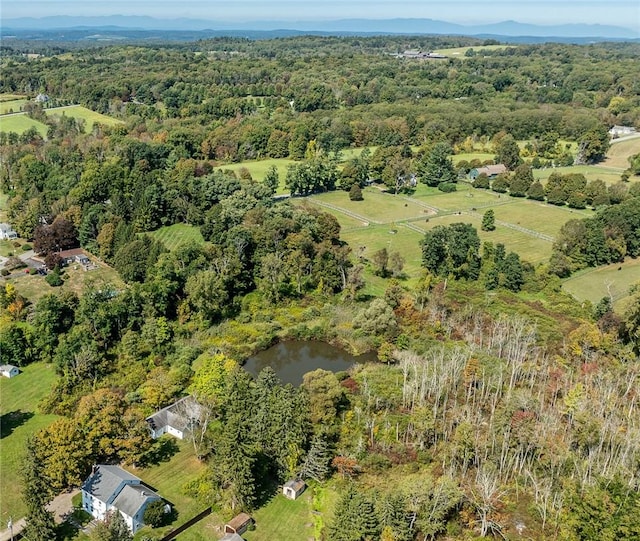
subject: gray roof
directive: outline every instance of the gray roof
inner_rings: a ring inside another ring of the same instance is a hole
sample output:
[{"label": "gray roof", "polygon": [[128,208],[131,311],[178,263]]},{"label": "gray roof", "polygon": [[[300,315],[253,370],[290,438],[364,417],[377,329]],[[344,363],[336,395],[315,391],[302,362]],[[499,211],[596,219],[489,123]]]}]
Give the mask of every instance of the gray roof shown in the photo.
[{"label": "gray roof", "polygon": [[18,367],[13,365],[7,364],[3,364],[1,365],[0,366],[0,371],[10,371],[13,369],[18,369]]},{"label": "gray roof", "polygon": [[241,536],[236,533],[230,534],[232,533],[228,533],[219,541],[244,541],[244,540]]},{"label": "gray roof", "polygon": [[187,396],[170,405],[150,416],[146,418],[147,423],[155,430],[161,427],[170,426],[182,431],[188,427],[191,420],[200,418],[201,412],[201,407],[194,397]]},{"label": "gray roof", "polygon": [[5,231],[11,231],[13,230],[11,225],[7,223],[0,223],[0,230]]},{"label": "gray roof", "polygon": [[306,486],[305,482],[301,480],[290,480],[284,484],[284,487],[293,489],[296,493],[300,490],[305,488]]},{"label": "gray roof", "polygon": [[131,517],[135,516],[141,508],[151,501],[160,500],[160,496],[151,490],[141,485],[126,485],[120,492],[112,504],[116,508],[120,511]]},{"label": "gray roof", "polygon": [[135,481],[139,484],[141,480],[118,466],[106,465],[98,465],[84,483],[82,489],[98,499],[106,503],[114,496],[114,493],[124,481]]}]

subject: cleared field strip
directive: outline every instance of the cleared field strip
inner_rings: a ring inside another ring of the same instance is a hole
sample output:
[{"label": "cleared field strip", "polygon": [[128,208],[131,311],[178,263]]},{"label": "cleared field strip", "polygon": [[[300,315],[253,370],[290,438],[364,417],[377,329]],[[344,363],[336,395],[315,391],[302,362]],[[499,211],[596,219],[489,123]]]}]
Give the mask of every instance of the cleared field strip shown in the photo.
[{"label": "cleared field strip", "polygon": [[630,287],[640,281],[640,259],[629,259],[621,263],[616,263],[598,268],[586,269],[575,274],[563,282],[563,289],[579,300],[585,300],[594,303],[607,296],[611,298],[617,310],[623,307],[628,296]]},{"label": "cleared field strip", "polygon": [[333,210],[337,212],[342,213],[352,218],[363,222],[363,225],[368,225],[369,223],[380,224],[383,223],[355,213],[346,209],[342,208],[336,206],[319,200],[314,198],[310,198],[313,203],[320,206]]}]

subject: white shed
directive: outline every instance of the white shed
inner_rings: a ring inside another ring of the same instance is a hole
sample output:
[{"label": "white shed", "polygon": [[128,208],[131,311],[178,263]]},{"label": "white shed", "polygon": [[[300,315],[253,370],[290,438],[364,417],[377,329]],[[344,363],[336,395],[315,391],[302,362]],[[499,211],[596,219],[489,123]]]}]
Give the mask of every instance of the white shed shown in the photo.
[{"label": "white shed", "polygon": [[11,378],[18,375],[20,373],[19,368],[13,365],[5,364],[4,365],[0,365],[0,375],[3,377]]}]

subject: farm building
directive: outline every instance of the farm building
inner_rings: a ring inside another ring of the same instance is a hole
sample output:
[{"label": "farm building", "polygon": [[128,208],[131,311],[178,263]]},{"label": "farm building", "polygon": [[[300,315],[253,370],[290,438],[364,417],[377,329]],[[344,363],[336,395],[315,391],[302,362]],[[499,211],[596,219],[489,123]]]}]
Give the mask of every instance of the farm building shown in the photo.
[{"label": "farm building", "polygon": [[163,500],[159,495],[142,483],[138,477],[117,466],[109,465],[98,465],[93,467],[92,473],[81,486],[82,496],[82,508],[98,520],[103,520],[109,511],[117,510],[122,516],[130,530],[134,533],[144,525],[143,520],[144,511],[149,504],[154,501]]},{"label": "farm building", "polygon": [[623,126],[615,125],[609,130],[609,134],[612,138],[616,138],[637,133],[635,127],[627,126]]},{"label": "farm building", "polygon": [[191,396],[187,396],[168,406],[145,419],[151,432],[152,438],[157,439],[163,434],[167,433],[179,439],[183,439],[190,428],[197,424],[204,412],[202,406]]},{"label": "farm building", "polygon": [[482,173],[486,174],[490,179],[494,178],[500,174],[507,172],[507,167],[503,164],[497,164],[495,165],[490,165],[482,167],[472,169],[469,173],[469,177],[474,180]]},{"label": "farm building", "polygon": [[225,525],[224,530],[225,534],[236,534],[240,535],[246,531],[253,524],[253,520],[251,516],[245,513],[240,513]]},{"label": "farm building", "polygon": [[18,368],[16,366],[8,364],[2,364],[4,365],[0,365],[0,375],[3,377],[11,378],[17,376],[20,372]]},{"label": "farm building", "polygon": [[16,239],[18,236],[17,232],[13,230],[10,224],[4,223],[0,223],[0,240],[9,240]]},{"label": "farm building", "polygon": [[306,487],[305,481],[300,480],[291,480],[283,485],[283,495],[289,499],[294,500],[298,498],[304,491]]}]

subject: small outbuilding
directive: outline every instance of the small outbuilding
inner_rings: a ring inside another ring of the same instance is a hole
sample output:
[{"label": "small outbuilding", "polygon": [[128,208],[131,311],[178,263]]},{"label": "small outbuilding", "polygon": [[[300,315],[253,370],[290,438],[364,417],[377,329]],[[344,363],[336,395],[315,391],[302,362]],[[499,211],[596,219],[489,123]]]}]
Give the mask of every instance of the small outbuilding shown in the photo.
[{"label": "small outbuilding", "polygon": [[296,499],[303,493],[306,488],[306,483],[302,480],[291,480],[283,485],[283,495],[288,498],[292,500]]},{"label": "small outbuilding", "polygon": [[8,364],[2,364],[4,365],[0,365],[0,375],[3,377],[11,378],[17,376],[20,372],[18,368],[16,366]]},{"label": "small outbuilding", "polygon": [[145,419],[149,427],[153,439],[157,439],[163,434],[167,433],[179,439],[184,439],[185,436],[193,427],[198,425],[203,420],[205,413],[202,407],[193,396],[187,396],[168,406]]},{"label": "small outbuilding", "polygon": [[17,239],[18,235],[16,231],[14,231],[11,225],[7,223],[0,223],[0,240],[10,240]]},{"label": "small outbuilding", "polygon": [[236,534],[240,535],[246,531],[253,524],[253,520],[251,516],[246,513],[240,513],[225,525],[224,530],[225,534]]}]

